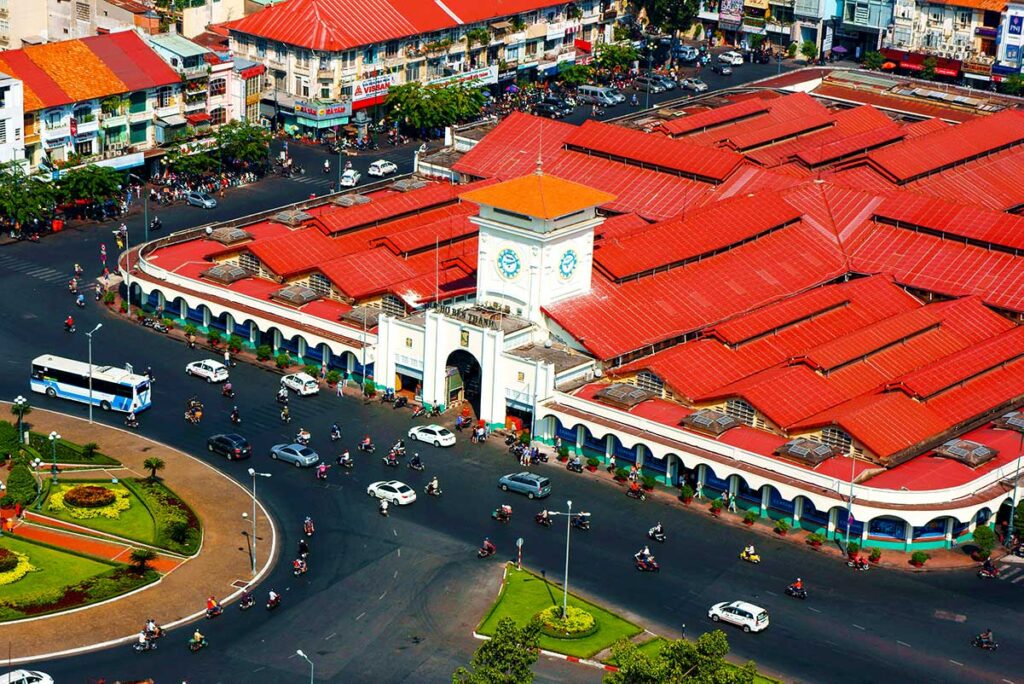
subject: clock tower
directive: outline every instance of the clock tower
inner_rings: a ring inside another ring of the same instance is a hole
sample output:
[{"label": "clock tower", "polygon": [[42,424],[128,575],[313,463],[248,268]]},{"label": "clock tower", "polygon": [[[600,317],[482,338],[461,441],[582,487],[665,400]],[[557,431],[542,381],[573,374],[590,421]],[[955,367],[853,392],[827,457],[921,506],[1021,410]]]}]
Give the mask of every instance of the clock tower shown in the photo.
[{"label": "clock tower", "polygon": [[615,199],[613,195],[576,183],[542,173],[539,166],[536,173],[480,188],[461,195],[462,199],[478,204],[481,210],[472,220],[479,228],[476,302],[507,305],[512,313],[536,322],[542,321],[541,308],[564,299],[589,293],[591,284],[594,231],[603,221],[596,208]]}]

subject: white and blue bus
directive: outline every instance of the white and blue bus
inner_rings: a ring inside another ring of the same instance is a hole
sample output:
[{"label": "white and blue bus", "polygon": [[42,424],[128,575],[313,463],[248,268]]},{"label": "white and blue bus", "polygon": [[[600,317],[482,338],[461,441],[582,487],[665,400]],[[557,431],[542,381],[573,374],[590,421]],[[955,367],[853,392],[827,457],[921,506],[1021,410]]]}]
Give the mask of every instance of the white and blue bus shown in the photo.
[{"label": "white and blue bus", "polygon": [[[133,373],[130,368],[123,369],[111,366],[101,366],[93,364],[91,368],[92,388],[92,403],[107,411],[114,410],[125,412],[133,411],[138,412],[149,408],[151,404],[151,386],[148,376]],[[90,365],[82,362],[46,354],[33,359],[30,384],[33,391],[55,397],[88,403],[90,399],[89,387]]]}]

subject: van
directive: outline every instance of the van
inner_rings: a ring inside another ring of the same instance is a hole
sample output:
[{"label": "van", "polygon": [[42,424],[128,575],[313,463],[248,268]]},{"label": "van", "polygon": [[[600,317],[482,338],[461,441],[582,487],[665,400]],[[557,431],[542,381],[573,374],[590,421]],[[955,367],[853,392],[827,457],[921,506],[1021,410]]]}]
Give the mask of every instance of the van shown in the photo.
[{"label": "van", "polygon": [[673,57],[682,61],[694,61],[700,56],[698,51],[693,45],[680,45],[673,48]]},{"label": "van", "polygon": [[578,87],[578,96],[580,100],[586,103],[591,103],[603,106],[613,106],[619,101],[615,96],[611,89],[603,87],[590,85],[586,85]]}]

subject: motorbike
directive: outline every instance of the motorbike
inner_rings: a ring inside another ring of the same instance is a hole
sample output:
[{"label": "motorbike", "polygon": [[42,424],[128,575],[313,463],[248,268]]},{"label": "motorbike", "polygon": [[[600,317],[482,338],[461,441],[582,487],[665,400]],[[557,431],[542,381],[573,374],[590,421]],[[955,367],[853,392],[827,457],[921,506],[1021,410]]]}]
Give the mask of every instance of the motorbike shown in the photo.
[{"label": "motorbike", "polygon": [[442,490],[439,488],[432,488],[429,484],[424,488],[424,492],[429,495],[434,496],[440,497],[442,494]]},{"label": "motorbike", "polygon": [[803,600],[807,599],[807,593],[806,589],[802,588],[797,588],[792,585],[788,585],[785,590],[786,595]]},{"label": "motorbike", "polygon": [[239,603],[239,609],[244,611],[249,609],[255,605],[255,598],[252,593],[246,593],[241,599]]},{"label": "motorbike", "polygon": [[131,429],[139,429],[139,422],[137,418],[136,419],[126,418],[125,421],[125,426]]},{"label": "motorbike", "polygon": [[571,521],[571,526],[576,529],[583,531],[591,530],[591,526],[590,519],[587,517],[581,518],[573,517]]},{"label": "motorbike", "polygon": [[132,645],[133,650],[137,653],[145,652],[150,650],[154,650],[158,647],[155,642],[147,639],[146,643],[141,643],[137,641],[133,642]]},{"label": "motorbike", "polygon": [[289,404],[288,403],[288,396],[286,391],[282,391],[276,395],[276,399],[277,403],[285,405]]},{"label": "motorbike", "polygon": [[570,460],[571,461],[566,462],[566,469],[573,472],[579,473],[583,473],[583,467],[582,463],[576,463]]},{"label": "motorbike", "polygon": [[211,619],[215,618],[219,616],[223,613],[223,606],[217,605],[212,608],[207,608],[205,615],[206,619]]},{"label": "motorbike", "polygon": [[222,397],[234,399],[236,395],[235,389],[231,388],[223,387],[221,393]]},{"label": "motorbike", "polygon": [[350,458],[346,458],[340,455],[337,459],[337,464],[342,467],[350,469],[354,467],[354,461]]},{"label": "motorbike", "polygon": [[484,546],[478,549],[478,558],[486,558],[495,554],[496,552],[496,548],[493,544],[489,546]]},{"label": "motorbike", "polygon": [[393,452],[382,458],[383,465],[390,467],[399,467],[399,462],[397,458]]},{"label": "motorbike", "polygon": [[399,396],[394,400],[393,405],[393,409],[399,409],[404,407],[408,405],[408,401],[407,397],[403,396]]},{"label": "motorbike", "polygon": [[188,643],[188,647],[190,651],[194,653],[197,652],[208,645],[208,641],[204,638],[199,641],[190,640]]},{"label": "motorbike", "polygon": [[641,490],[637,490],[627,489],[625,494],[629,497],[634,498],[640,501],[646,501],[646,494]]},{"label": "motorbike", "polygon": [[866,562],[861,562],[857,560],[847,560],[846,565],[848,567],[858,571],[866,571],[870,569],[870,565]]},{"label": "motorbike", "polygon": [[390,391],[386,391],[381,394],[379,402],[382,404],[389,403],[393,403],[397,400],[394,392]]},{"label": "motorbike", "polygon": [[979,635],[974,637],[970,644],[973,646],[985,650],[995,652],[998,648],[998,643],[982,639],[981,635]]},{"label": "motorbike", "polygon": [[330,438],[332,442],[337,441],[341,439],[342,435],[340,430],[335,430],[331,429]]},{"label": "motorbike", "polygon": [[289,413],[282,410],[280,414],[281,419],[286,425],[290,423],[292,419]]},{"label": "motorbike", "polygon": [[293,568],[293,576],[297,577],[304,574],[308,571],[308,565],[304,564]]},{"label": "motorbike", "polygon": [[534,518],[536,523],[543,526],[548,527],[552,526],[554,521],[549,517],[545,517],[538,513]]},{"label": "motorbike", "polygon": [[389,513],[389,505],[386,499],[381,499],[379,506],[379,514],[385,517],[388,517]]},{"label": "motorbike", "polygon": [[654,528],[650,528],[647,534],[647,537],[652,540],[663,543],[667,540],[667,536],[664,531],[659,532]]},{"label": "motorbike", "polygon": [[998,569],[994,568],[994,567],[990,569],[982,567],[978,572],[978,577],[984,579],[993,579],[998,577],[999,573]]},{"label": "motorbike", "polygon": [[304,521],[303,528],[304,534],[308,537],[313,536],[314,532],[314,526],[312,520],[306,519],[308,520]]},{"label": "motorbike", "polygon": [[497,508],[492,513],[492,518],[498,522],[503,524],[510,522],[511,517],[511,513],[507,512],[501,508]]},{"label": "motorbike", "polygon": [[315,472],[316,478],[319,481],[327,481],[327,473],[329,466],[326,468],[317,468]]},{"label": "motorbike", "polygon": [[759,554],[755,553],[749,555],[745,549],[739,554],[739,559],[755,564],[759,564],[761,560]]},{"label": "motorbike", "polygon": [[295,442],[303,446],[308,446],[311,438],[308,433],[304,434],[300,432],[295,436]]},{"label": "motorbike", "polygon": [[425,415],[426,411],[424,407],[420,405],[413,413],[411,417],[413,418],[417,418]]},{"label": "motorbike", "polygon": [[85,308],[85,299],[84,295],[80,293],[77,297],[75,302],[77,307],[81,308]]},{"label": "motorbike", "polygon": [[64,324],[64,328],[65,332],[72,333],[76,332],[76,327],[74,323],[68,324],[70,323],[65,322]]},{"label": "motorbike", "polygon": [[418,471],[425,471],[425,466],[422,462],[416,463],[411,461],[407,464],[407,468]]},{"label": "motorbike", "polygon": [[271,610],[278,607],[281,603],[281,598],[279,594],[272,599],[268,599],[266,606],[266,610]]},{"label": "motorbike", "polygon": [[518,440],[515,435],[510,433],[505,437],[504,444],[507,446],[511,446],[516,444]]},{"label": "motorbike", "polygon": [[239,414],[236,412],[232,412],[230,415],[230,419],[233,424],[237,425],[241,423],[242,421]]},{"label": "motorbike", "polygon": [[375,451],[375,447],[373,443],[360,443],[358,449],[363,452],[371,454]]},{"label": "motorbike", "polygon": [[639,558],[635,558],[635,566],[637,570],[647,572],[660,572],[660,565],[655,560],[651,559],[646,560]]},{"label": "motorbike", "polygon": [[161,638],[165,634],[162,628],[156,625],[154,630],[145,629],[147,639],[153,640]]}]

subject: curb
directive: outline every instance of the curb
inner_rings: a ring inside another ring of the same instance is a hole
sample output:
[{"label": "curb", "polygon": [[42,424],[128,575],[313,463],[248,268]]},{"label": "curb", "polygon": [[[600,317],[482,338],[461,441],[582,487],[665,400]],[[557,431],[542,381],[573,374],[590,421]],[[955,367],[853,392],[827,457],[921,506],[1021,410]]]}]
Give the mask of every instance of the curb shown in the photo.
[{"label": "curb", "polygon": [[[77,655],[131,642],[137,639],[137,633],[127,636],[66,650],[5,660],[8,666]],[[273,519],[261,501],[257,498],[256,502],[270,526],[271,547],[264,564],[255,577],[251,578],[244,589],[238,589],[221,600],[222,604],[230,603],[257,584],[270,570],[276,556],[278,538],[277,529]],[[248,493],[244,485],[219,470],[186,452],[154,439],[133,433],[116,426],[103,425],[107,428],[134,435],[138,438],[157,444],[192,460],[222,477],[228,482]],[[106,601],[38,618],[42,619],[63,615],[80,610],[85,610],[117,601],[129,595],[144,591],[160,583],[160,579],[154,583],[137,589],[126,594],[112,598]],[[196,620],[205,615],[205,609],[203,609],[160,627],[166,631]],[[86,420],[75,416],[33,407],[33,410],[83,422]],[[20,621],[13,621],[3,624],[16,624]],[[201,545],[197,555],[203,550]]]}]

